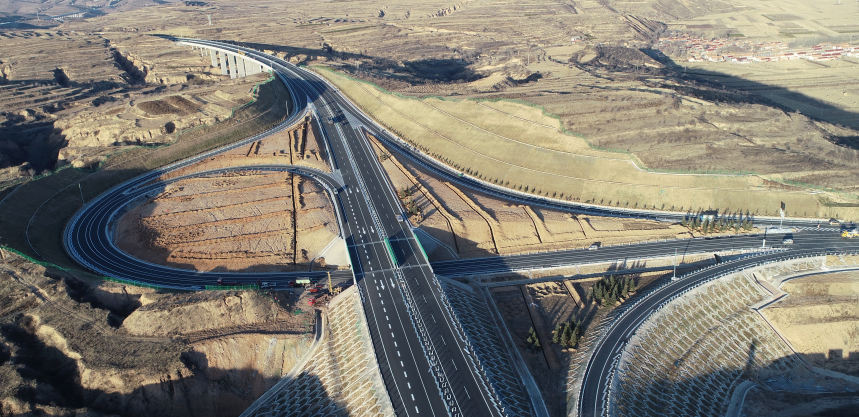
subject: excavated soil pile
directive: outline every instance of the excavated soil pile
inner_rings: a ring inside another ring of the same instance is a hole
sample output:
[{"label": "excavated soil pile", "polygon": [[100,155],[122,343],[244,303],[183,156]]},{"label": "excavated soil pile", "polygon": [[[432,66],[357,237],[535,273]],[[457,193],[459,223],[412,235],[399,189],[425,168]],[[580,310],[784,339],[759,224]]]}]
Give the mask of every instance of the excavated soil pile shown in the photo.
[{"label": "excavated soil pile", "polygon": [[859,295],[859,272],[852,271],[813,276],[794,280],[785,283],[781,288],[790,294],[787,298],[763,310],[765,315],[796,350],[817,366],[859,377]]},{"label": "excavated soil pile", "polygon": [[294,366],[312,343],[314,312],[296,309],[307,304],[282,293],[230,292],[208,293],[166,293],[98,281],[90,281],[65,273],[50,271],[5,252],[0,260],[0,416],[15,415],[234,416],[239,414]]},{"label": "excavated soil pile", "polygon": [[646,220],[606,218],[578,215],[536,207],[515,204],[440,180],[414,164],[404,163],[376,140],[371,137],[378,155],[403,204],[404,211],[410,213],[410,219],[430,238],[422,241],[432,260],[477,257],[491,255],[587,247],[596,242],[607,244],[669,238],[688,237],[688,230],[678,225]]},{"label": "excavated soil pile", "polygon": [[116,234],[117,245],[129,254],[144,260],[173,267],[196,270],[277,272],[307,270],[312,262],[318,266],[325,266],[325,259],[316,257],[337,237],[338,229],[329,197],[317,183],[301,176],[285,173],[241,172],[202,178],[185,179],[170,184],[160,194],[130,210],[120,219]]}]

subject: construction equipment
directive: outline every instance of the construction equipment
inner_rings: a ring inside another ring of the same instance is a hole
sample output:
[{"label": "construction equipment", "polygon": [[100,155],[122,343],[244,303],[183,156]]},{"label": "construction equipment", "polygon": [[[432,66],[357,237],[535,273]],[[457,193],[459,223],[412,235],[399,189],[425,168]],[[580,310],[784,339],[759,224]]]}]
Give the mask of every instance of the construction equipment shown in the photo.
[{"label": "construction equipment", "polygon": [[841,237],[844,238],[850,238],[859,237],[859,229],[855,228],[854,229],[850,229],[842,231]]},{"label": "construction equipment", "polygon": [[341,287],[340,286],[336,287],[336,288],[332,286],[332,284],[330,272],[328,272],[328,286],[329,294],[335,295],[339,293],[341,291]]}]

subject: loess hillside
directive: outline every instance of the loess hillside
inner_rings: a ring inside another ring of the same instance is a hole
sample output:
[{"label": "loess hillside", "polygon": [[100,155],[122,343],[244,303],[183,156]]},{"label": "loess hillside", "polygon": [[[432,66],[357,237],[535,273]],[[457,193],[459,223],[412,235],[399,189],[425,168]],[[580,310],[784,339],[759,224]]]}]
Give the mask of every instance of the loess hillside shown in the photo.
[{"label": "loess hillside", "polygon": [[170,293],[86,279],[36,266],[4,250],[0,262],[0,415],[112,415],[135,416],[160,415],[189,416],[197,415],[236,416],[288,372],[308,348],[312,340],[313,312],[294,308],[307,303],[279,293],[236,292],[188,293]]},{"label": "loess hillside", "polygon": [[131,146],[149,146],[173,143],[182,131],[201,125],[210,125],[230,117],[233,109],[250,101],[254,85],[268,78],[264,74],[233,80],[212,71],[209,60],[182,48],[174,48],[169,41],[139,34],[116,36],[69,31],[58,28],[51,30],[0,30],[0,183],[47,172],[68,165],[78,168],[94,168],[108,156]]},{"label": "loess hillside", "polygon": [[[158,100],[178,100],[199,112],[184,115],[181,106],[142,103],[142,99],[102,103],[103,110],[52,123],[66,135],[46,134],[43,140],[58,144],[67,139],[69,149],[58,153],[59,164],[69,162],[86,167],[99,159],[84,156],[107,144],[163,143],[170,140],[172,131],[222,118],[208,103],[215,97],[194,87],[217,80],[202,61],[159,40],[140,36],[149,32],[234,41],[301,63],[324,64],[403,95],[490,99],[514,99],[537,105],[560,118],[560,128],[585,138],[588,145],[610,157],[626,152],[645,169],[689,173],[751,172],[762,179],[749,181],[756,190],[803,192],[812,187],[838,190],[814,202],[796,202],[794,216],[829,215],[827,207],[856,205],[857,155],[855,140],[859,123],[851,103],[823,92],[835,88],[850,97],[856,67],[801,62],[779,67],[714,65],[687,72],[682,61],[649,50],[655,38],[672,30],[703,36],[731,36],[742,32],[770,38],[791,37],[803,42],[823,36],[833,36],[850,29],[840,22],[855,14],[855,10],[801,4],[763,5],[743,0],[697,2],[684,0],[541,2],[491,2],[475,0],[456,3],[432,2],[385,4],[372,1],[328,2],[217,1],[165,3],[140,8],[141,4],[121,2],[104,15],[64,21],[54,31],[92,37],[89,44],[103,44],[112,71],[125,86],[160,86]],[[784,11],[794,7],[835,22],[827,26]],[[650,196],[635,196],[639,204],[660,207],[667,202]],[[783,32],[788,24],[803,26],[808,32]],[[811,77],[826,80],[826,86],[800,82]],[[43,118],[47,124],[51,117],[31,108],[33,119]],[[627,199],[622,191],[611,201]],[[259,21],[260,14],[279,18]],[[734,207],[736,199],[720,197]],[[20,156],[9,165],[21,164]]]}]

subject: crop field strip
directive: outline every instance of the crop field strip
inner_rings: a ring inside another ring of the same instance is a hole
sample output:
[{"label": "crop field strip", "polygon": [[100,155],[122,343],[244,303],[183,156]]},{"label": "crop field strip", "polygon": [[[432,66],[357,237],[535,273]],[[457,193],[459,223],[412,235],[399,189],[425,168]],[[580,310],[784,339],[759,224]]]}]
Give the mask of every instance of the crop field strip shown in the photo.
[{"label": "crop field strip", "polygon": [[[815,196],[805,191],[790,191],[778,193],[762,187],[765,181],[755,176],[672,175],[649,173],[636,169],[631,162],[616,158],[588,158],[601,153],[589,149],[583,140],[556,132],[544,146],[522,145],[520,140],[511,140],[492,129],[501,129],[509,136],[511,131],[526,137],[534,135],[535,125],[527,125],[499,117],[471,102],[432,101],[432,105],[458,117],[454,118],[439,112],[417,100],[401,99],[327,71],[320,71],[380,122],[398,132],[407,132],[404,137],[449,164],[480,173],[480,177],[505,184],[513,177],[520,183],[512,186],[528,185],[541,194],[562,193],[585,201],[598,198],[623,206],[622,202],[667,208],[697,208],[705,204],[709,207],[749,208],[763,212],[783,201],[796,209],[796,213],[826,213],[830,208],[822,206]],[[542,146],[554,147],[553,143],[563,143],[569,151],[556,151]],[[419,121],[406,114],[422,114]],[[529,168],[537,159],[540,168]],[[513,163],[509,155],[518,155]],[[577,152],[574,156],[564,152]],[[570,157],[578,161],[571,164]]]},{"label": "crop field strip", "polygon": [[[4,213],[2,229],[18,229],[4,234],[6,244],[27,253],[66,267],[76,267],[67,257],[59,242],[52,238],[41,238],[42,233],[48,236],[57,236],[65,221],[81,204],[81,191],[86,199],[91,199],[109,187],[141,173],[166,164],[236,140],[267,128],[283,119],[286,89],[278,83],[268,83],[260,90],[259,99],[237,113],[235,118],[180,138],[174,145],[153,150],[141,149],[123,153],[105,162],[99,171],[92,173],[69,169],[63,170],[56,174],[19,186],[24,188],[12,195],[0,208]],[[35,226],[29,231],[30,241],[26,239],[25,229],[31,222]],[[37,210],[49,199],[52,203],[49,209]],[[30,247],[31,243],[39,248],[35,250]],[[79,182],[81,190],[75,189]]]}]

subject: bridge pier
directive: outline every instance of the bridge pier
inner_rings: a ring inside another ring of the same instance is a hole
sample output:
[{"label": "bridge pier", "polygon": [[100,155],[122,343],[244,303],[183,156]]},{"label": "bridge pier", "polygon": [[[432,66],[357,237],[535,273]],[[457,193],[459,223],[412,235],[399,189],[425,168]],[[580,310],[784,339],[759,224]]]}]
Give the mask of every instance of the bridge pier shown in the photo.
[{"label": "bridge pier", "polygon": [[220,61],[221,73],[223,75],[227,75],[228,73],[227,60],[226,54],[223,52],[217,52],[220,57]]},{"label": "bridge pier", "polygon": [[191,45],[191,49],[200,51],[201,57],[210,57],[212,67],[220,67],[220,71],[222,75],[229,75],[233,79],[261,73],[267,71],[266,65],[240,55],[208,48],[203,46],[195,45]]},{"label": "bridge pier", "polygon": [[229,64],[229,74],[231,78],[232,79],[236,79],[238,74],[237,73],[237,59],[236,55],[231,54],[227,54],[227,60]]},{"label": "bridge pier", "polygon": [[238,73],[238,77],[244,77],[247,75],[246,70],[245,62],[246,62],[244,58],[239,56],[236,56],[237,61]]}]

